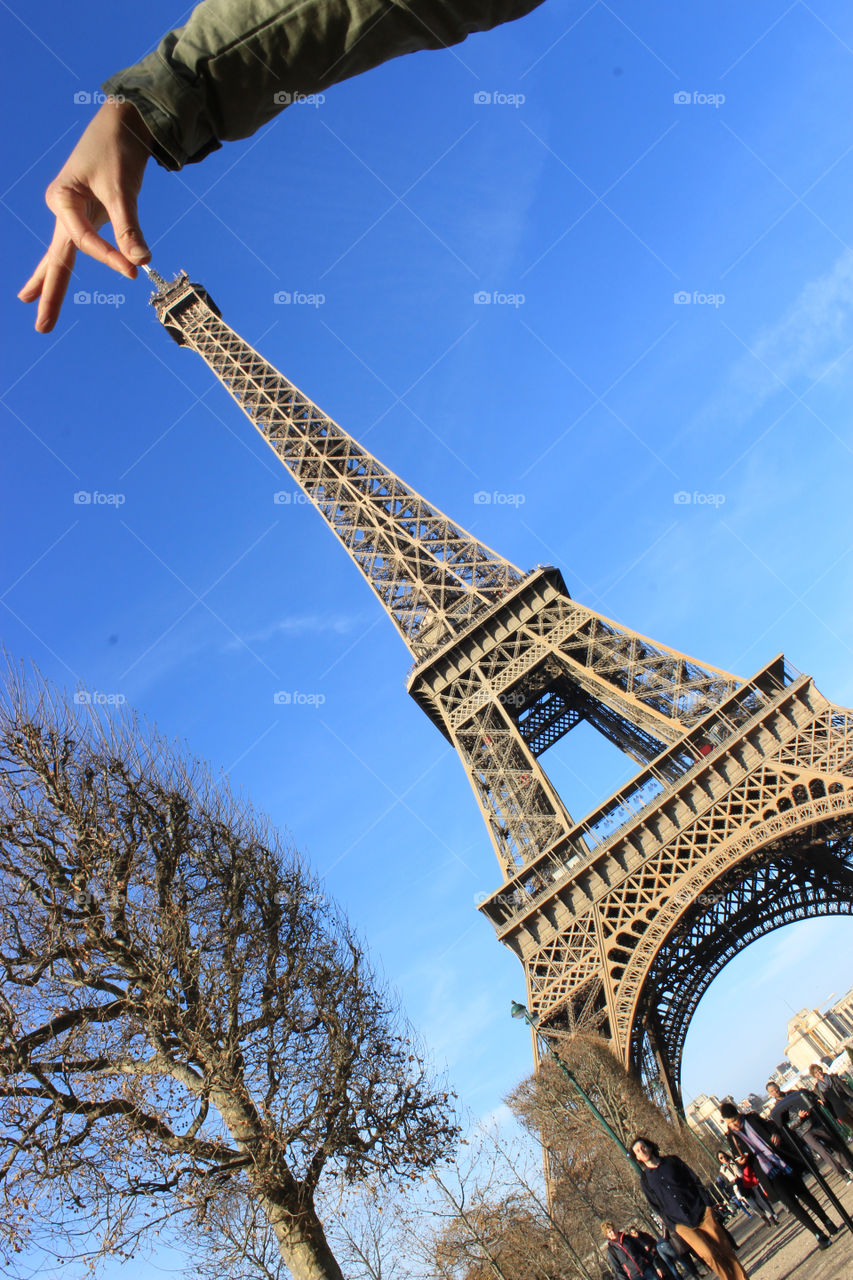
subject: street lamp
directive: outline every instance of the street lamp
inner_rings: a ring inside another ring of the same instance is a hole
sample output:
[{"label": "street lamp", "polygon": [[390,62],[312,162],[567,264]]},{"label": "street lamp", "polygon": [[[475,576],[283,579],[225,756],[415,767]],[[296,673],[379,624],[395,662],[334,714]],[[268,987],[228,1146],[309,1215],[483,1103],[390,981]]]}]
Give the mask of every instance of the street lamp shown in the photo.
[{"label": "street lamp", "polygon": [[[570,1069],[553,1047],[545,1041],[547,1051],[568,1079],[579,1097],[592,1114],[599,1125],[616,1145],[635,1171],[637,1166],[629,1151],[591,1099],[581,1086]],[[538,1034],[538,1019],[531,1016],[527,1007],[515,1001],[511,1001],[511,1017],[523,1020]]]}]

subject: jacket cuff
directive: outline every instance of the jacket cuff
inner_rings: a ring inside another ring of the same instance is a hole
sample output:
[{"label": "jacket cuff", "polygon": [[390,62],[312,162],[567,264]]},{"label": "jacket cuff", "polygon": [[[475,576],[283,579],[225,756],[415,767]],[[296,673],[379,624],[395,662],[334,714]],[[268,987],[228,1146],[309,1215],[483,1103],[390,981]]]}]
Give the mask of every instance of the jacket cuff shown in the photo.
[{"label": "jacket cuff", "polygon": [[180,74],[180,64],[172,61],[170,56],[179,32],[172,32],[167,35],[156,50],[134,65],[115,74],[103,83],[102,88],[105,93],[132,103],[141,115],[152,136],[152,155],[162,167],[174,171],[189,163],[197,162],[221,146],[208,113],[204,86],[198,77],[194,77],[188,72]]}]

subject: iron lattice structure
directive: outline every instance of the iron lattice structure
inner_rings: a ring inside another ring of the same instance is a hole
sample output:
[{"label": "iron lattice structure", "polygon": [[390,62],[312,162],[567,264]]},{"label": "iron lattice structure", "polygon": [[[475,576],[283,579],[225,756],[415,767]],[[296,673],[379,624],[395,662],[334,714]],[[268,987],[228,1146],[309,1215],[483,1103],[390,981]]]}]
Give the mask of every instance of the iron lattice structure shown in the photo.
[{"label": "iron lattice structure", "polygon": [[[748,680],[712,667],[635,632],[572,600],[558,570],[547,566],[525,573],[460,528],[368,453],[225,323],[206,291],[182,274],[170,283],[153,273],[157,317],[175,340],[199,353],[312,501],[371,586],[416,660],[407,689],[458,752],[490,834],[504,879],[480,909],[525,967],[529,1007],[544,1035],[593,1027],[609,1038],[628,1069],[656,1078],[674,1112],[680,1111],[679,1074],[686,1029],[701,996],[716,973],[742,946],[783,923],[817,914],[853,911],[853,713],[833,706],[779,655]],[[540,763],[540,755],[581,721],[587,721],[640,766],[632,780],[580,822],[570,815]]]}]

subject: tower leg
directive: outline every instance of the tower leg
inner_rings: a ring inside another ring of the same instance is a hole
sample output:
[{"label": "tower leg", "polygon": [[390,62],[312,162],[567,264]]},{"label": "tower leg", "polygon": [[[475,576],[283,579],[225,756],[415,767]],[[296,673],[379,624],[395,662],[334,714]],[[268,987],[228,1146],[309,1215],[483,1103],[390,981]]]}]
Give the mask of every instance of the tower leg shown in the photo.
[{"label": "tower leg", "polygon": [[648,1017],[645,1024],[646,1035],[656,1069],[658,1078],[663,1091],[670,1119],[676,1127],[681,1128],[683,1117],[683,1105],[679,1089],[667,1057],[662,1049],[656,1019]]}]

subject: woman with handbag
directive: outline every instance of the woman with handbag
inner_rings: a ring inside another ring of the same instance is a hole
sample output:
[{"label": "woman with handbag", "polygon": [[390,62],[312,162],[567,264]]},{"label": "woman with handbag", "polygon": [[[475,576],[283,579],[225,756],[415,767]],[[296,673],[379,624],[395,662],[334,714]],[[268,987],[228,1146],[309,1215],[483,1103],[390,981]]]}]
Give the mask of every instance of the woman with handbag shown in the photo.
[{"label": "woman with handbag", "polygon": [[729,1186],[732,1195],[746,1214],[751,1217],[753,1212],[761,1217],[767,1225],[778,1225],[779,1221],[770,1204],[762,1192],[756,1175],[746,1162],[742,1167],[725,1152],[719,1150],[717,1154],[721,1175]]}]

